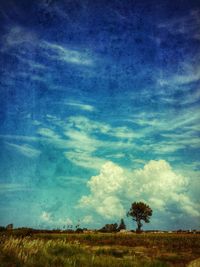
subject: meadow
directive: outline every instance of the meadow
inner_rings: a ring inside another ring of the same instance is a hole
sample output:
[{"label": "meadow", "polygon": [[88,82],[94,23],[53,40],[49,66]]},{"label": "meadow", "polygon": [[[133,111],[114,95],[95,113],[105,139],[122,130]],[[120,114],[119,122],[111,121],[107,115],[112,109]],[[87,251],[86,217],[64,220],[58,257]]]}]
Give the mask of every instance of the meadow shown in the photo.
[{"label": "meadow", "polygon": [[83,233],[79,234],[53,233],[36,233],[29,235],[24,235],[14,232],[9,234],[5,233],[1,233],[0,240],[0,266],[3,267],[88,267],[143,267],[160,267],[175,266],[179,267],[186,266],[192,261],[200,256],[200,234],[152,233],[145,233],[139,234],[131,233],[127,234],[123,233]]}]

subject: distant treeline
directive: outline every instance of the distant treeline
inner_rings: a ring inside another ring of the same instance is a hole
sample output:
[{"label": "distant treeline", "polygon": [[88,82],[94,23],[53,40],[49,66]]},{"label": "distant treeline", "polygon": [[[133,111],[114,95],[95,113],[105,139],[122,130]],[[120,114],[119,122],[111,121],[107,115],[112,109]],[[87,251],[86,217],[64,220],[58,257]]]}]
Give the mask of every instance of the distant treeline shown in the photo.
[{"label": "distant treeline", "polygon": [[[35,234],[58,234],[63,233],[70,234],[79,233],[77,234],[84,233],[115,233],[119,232],[126,233],[134,233],[137,231],[131,230],[131,231],[123,229],[120,229],[118,225],[116,224],[106,224],[105,226],[100,229],[96,230],[92,230],[85,228],[78,228],[75,230],[69,229],[65,230],[55,229],[49,230],[51,229],[37,229],[24,227],[18,228],[9,227],[0,226],[0,231],[2,234],[20,236],[24,237],[25,236],[31,236]],[[182,233],[188,234],[192,234],[190,233],[196,234],[200,234],[200,230],[184,230],[180,229],[176,231],[169,231],[151,230],[141,231],[144,233],[171,233],[184,234]]]}]

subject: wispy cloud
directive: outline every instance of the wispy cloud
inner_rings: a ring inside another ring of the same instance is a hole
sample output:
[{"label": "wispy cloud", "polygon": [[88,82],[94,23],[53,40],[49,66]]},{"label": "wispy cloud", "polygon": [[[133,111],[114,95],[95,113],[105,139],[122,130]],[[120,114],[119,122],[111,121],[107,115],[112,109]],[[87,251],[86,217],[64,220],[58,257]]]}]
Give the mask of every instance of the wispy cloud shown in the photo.
[{"label": "wispy cloud", "polygon": [[4,139],[7,140],[5,139],[11,140],[9,139],[14,140],[24,141],[31,142],[35,142],[39,140],[38,137],[34,136],[17,135],[13,134],[14,135],[9,134],[3,134],[5,135],[0,135],[1,140],[2,139]]},{"label": "wispy cloud", "polygon": [[27,144],[19,145],[11,143],[6,142],[6,143],[9,147],[13,148],[20,153],[27,157],[32,158],[38,157],[41,153],[41,151]]},{"label": "wispy cloud", "polygon": [[[3,44],[1,47],[1,52],[8,52],[12,55],[16,57],[20,62],[29,66],[30,70],[36,70],[40,71],[46,68],[52,69],[49,64],[43,62],[45,61],[40,58],[47,60],[54,60],[57,62],[76,65],[77,66],[90,66],[94,65],[94,56],[92,57],[90,51],[86,50],[81,50],[78,48],[69,48],[64,44],[50,43],[52,42],[47,41],[40,37],[33,31],[28,30],[18,25],[15,25],[9,28],[7,32],[3,37]],[[35,74],[29,78],[33,79],[34,77],[41,81],[41,75],[34,73]],[[34,52],[34,57],[30,54],[30,50]],[[36,56],[35,51],[38,51]],[[20,72],[18,69],[18,75]]]},{"label": "wispy cloud", "polygon": [[182,35],[186,38],[190,39],[191,38],[199,40],[200,38],[199,34],[200,20],[200,10],[198,9],[192,9],[194,10],[190,10],[190,11],[187,15],[174,18],[171,19],[158,25],[159,28],[162,29],[169,31],[171,34],[175,35],[177,34]]},{"label": "wispy cloud", "polygon": [[[76,165],[86,168],[99,169],[108,157],[111,158],[120,158],[123,154],[119,155],[122,149],[129,149],[133,148],[134,144],[132,142],[136,135],[132,130],[124,126],[118,127],[112,127],[111,125],[101,122],[89,119],[83,116],[76,116],[70,117],[66,120],[60,120],[54,116],[48,115],[47,120],[52,126],[52,128],[42,127],[42,125],[38,124],[37,134],[39,134],[38,139],[42,138],[43,141],[53,145],[63,150],[64,155],[68,160],[72,162]],[[105,139],[105,136],[109,136],[110,140]]]},{"label": "wispy cloud", "polygon": [[[68,119],[68,123],[64,127],[65,131],[64,133],[68,140],[68,147],[72,150],[65,152],[65,156],[75,164],[86,168],[90,168],[99,169],[105,161],[109,154],[111,158],[114,151],[118,154],[120,153],[122,149],[130,149],[133,147],[133,143],[131,141],[135,138],[136,134],[132,130],[125,127],[113,127],[110,125],[102,122],[91,120],[86,117],[80,116],[73,116]],[[111,140],[109,141],[102,137],[108,136]]]},{"label": "wispy cloud", "polygon": [[0,193],[3,193],[12,192],[25,190],[26,192],[28,189],[24,184],[8,183],[0,183]]},{"label": "wispy cloud", "polygon": [[[164,79],[158,79],[158,84],[162,86],[170,85],[173,86],[177,86],[186,85],[190,83],[196,82],[200,80],[200,66],[195,67],[194,64],[188,62],[187,64],[182,64],[182,66],[183,70],[179,73],[175,74],[173,74]],[[180,90],[180,86],[178,89]],[[185,90],[184,88],[183,90]]]},{"label": "wispy cloud", "polygon": [[124,139],[133,139],[137,137],[138,137],[137,133],[130,129],[125,126],[118,127],[114,127],[104,122],[101,122],[89,119],[87,117],[81,116],[73,116],[69,118],[69,125],[75,125],[73,126],[81,131],[86,131],[91,133],[94,134],[100,133],[106,135],[118,138],[123,140]]},{"label": "wispy cloud", "polygon": [[68,139],[68,148],[71,150],[64,153],[64,154],[68,160],[72,161],[75,165],[81,166],[85,168],[99,169],[99,167],[103,164],[104,160],[98,157],[93,155],[93,153],[99,149],[102,145],[102,142],[95,138],[91,136],[90,135],[87,131],[82,131],[74,130],[69,128],[65,133],[65,134]]},{"label": "wispy cloud", "polygon": [[86,182],[86,180],[81,177],[73,176],[69,175],[71,176],[56,176],[56,182],[57,184],[63,186],[61,187],[66,186],[68,186],[73,184],[78,185],[87,183]]},{"label": "wispy cloud", "polygon": [[92,169],[99,170],[103,164],[104,162],[105,164],[105,159],[101,159],[103,158],[93,156],[92,154],[85,151],[70,151],[68,152],[64,152],[64,154],[66,158],[67,159],[76,165],[87,169]]},{"label": "wispy cloud", "polygon": [[[170,112],[162,111],[154,113],[143,112],[133,116],[131,120],[132,122],[137,124],[143,127],[147,127],[149,129],[145,129],[146,133],[149,133],[149,131],[155,131],[155,130],[160,132],[167,131],[167,132],[175,130],[181,130],[183,131],[191,129],[198,124],[198,123],[200,119],[198,111],[198,108],[194,107],[190,108],[188,108],[182,112],[179,113],[175,115],[174,116],[174,112]],[[194,131],[195,133],[195,128]]]},{"label": "wispy cloud", "polygon": [[73,116],[69,117],[64,121],[55,116],[47,115],[46,119],[49,125],[37,121],[35,127],[38,127],[34,136],[26,136],[4,135],[0,137],[6,140],[17,140],[21,142],[37,142],[42,141],[61,150],[65,157],[74,164],[86,168],[90,168],[98,170],[107,159],[117,161],[125,159],[132,162],[134,153],[145,153],[157,156],[168,157],[184,149],[195,149],[199,147],[198,133],[200,129],[198,126],[200,120],[196,107],[191,108],[187,108],[186,112],[182,112],[174,116],[174,113],[169,113],[165,111],[154,113],[144,111],[133,116],[127,119],[129,124],[133,123],[133,128],[122,125],[116,127],[104,122],[90,119],[85,116]]},{"label": "wispy cloud", "polygon": [[96,110],[97,109],[93,106],[88,104],[86,104],[75,102],[69,101],[71,102],[66,102],[65,104],[70,106],[76,108],[86,111],[92,112]]},{"label": "wispy cloud", "polygon": [[198,108],[194,106],[194,107],[184,109],[183,111],[178,113],[162,111],[154,113],[143,112],[133,115],[133,118],[128,120],[137,125],[137,131],[142,137],[142,143],[139,145],[136,144],[134,149],[142,152],[152,153],[155,155],[166,155],[173,154],[181,150],[186,149],[195,149],[199,147],[199,142],[198,137],[200,129],[199,124],[200,120]]},{"label": "wispy cloud", "polygon": [[189,93],[184,100],[183,100],[181,104],[183,105],[187,105],[194,104],[200,101],[200,90],[198,89],[194,91]]},{"label": "wispy cloud", "polygon": [[52,59],[59,60],[64,62],[69,63],[80,65],[82,65],[91,66],[93,63],[92,59],[87,55],[87,53],[76,50],[69,49],[65,47],[62,45],[55,44],[44,41],[44,42],[41,43],[42,48],[43,48],[46,55]]},{"label": "wispy cloud", "polygon": [[3,48],[6,49],[12,48],[20,45],[24,45],[28,43],[28,44],[33,45],[37,40],[37,36],[34,32],[25,30],[26,29],[22,27],[17,25],[18,26],[14,25],[16,26],[11,27],[8,31],[4,36],[4,43]]},{"label": "wispy cloud", "polygon": [[24,63],[32,69],[36,70],[40,70],[44,71],[46,68],[46,71],[48,67],[41,63],[35,61],[35,60],[27,58],[28,57],[23,57],[23,53],[22,55],[15,54],[15,55],[18,59],[20,61]]},{"label": "wispy cloud", "polygon": [[61,137],[57,134],[52,130],[48,128],[39,128],[37,132],[42,136],[53,139],[58,139]]}]

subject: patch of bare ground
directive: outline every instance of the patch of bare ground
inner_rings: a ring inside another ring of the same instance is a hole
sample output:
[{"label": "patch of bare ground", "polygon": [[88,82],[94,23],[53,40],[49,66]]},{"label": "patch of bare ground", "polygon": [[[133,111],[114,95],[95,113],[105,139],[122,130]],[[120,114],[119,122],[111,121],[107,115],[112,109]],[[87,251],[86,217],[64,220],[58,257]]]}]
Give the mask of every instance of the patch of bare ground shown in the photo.
[{"label": "patch of bare ground", "polygon": [[[138,259],[139,260],[143,259],[146,262],[151,262],[155,260],[160,260],[158,261],[164,262],[168,264],[168,266],[183,267],[187,266],[190,267],[200,267],[200,258],[198,262],[198,260],[192,261],[194,259],[194,255],[192,255],[192,251],[170,252],[168,252],[164,249],[159,248],[161,247],[155,246],[151,247],[137,246],[133,247],[123,246],[119,246],[111,245],[113,246],[104,245],[106,246],[100,245],[102,246],[86,246],[88,250],[89,250],[97,255],[102,255],[106,256],[107,255],[119,258],[122,258],[132,260]],[[192,264],[194,265],[188,265],[188,263]]]},{"label": "patch of bare ground", "polygon": [[186,266],[189,267],[200,267],[200,258],[197,259],[192,261]]}]

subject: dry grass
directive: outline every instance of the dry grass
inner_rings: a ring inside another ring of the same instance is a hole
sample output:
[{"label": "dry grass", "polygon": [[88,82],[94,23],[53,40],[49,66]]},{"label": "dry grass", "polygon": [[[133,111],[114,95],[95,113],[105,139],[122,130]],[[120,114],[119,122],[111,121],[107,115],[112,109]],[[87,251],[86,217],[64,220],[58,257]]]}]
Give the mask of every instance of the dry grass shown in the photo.
[{"label": "dry grass", "polygon": [[136,267],[145,266],[149,267],[174,266],[186,266],[192,260],[198,257],[200,250],[200,235],[154,234],[131,235],[115,234],[40,234],[29,237],[1,236],[0,251],[0,266],[5,267],[88,267],[92,266],[97,267]]}]

